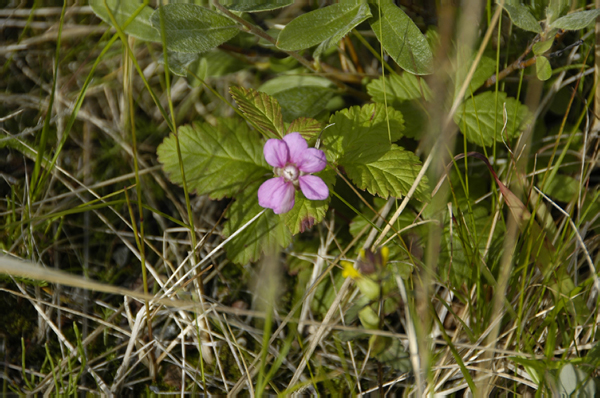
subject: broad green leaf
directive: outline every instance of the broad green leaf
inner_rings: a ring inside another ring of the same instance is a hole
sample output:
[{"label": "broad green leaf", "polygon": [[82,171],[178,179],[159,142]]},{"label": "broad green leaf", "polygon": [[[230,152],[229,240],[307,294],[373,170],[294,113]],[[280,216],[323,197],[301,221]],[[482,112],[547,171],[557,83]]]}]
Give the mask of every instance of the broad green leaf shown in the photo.
[{"label": "broad green leaf", "polygon": [[277,92],[273,97],[280,103],[284,122],[290,122],[299,117],[314,117],[324,110],[329,100],[333,97],[334,93],[331,89],[315,86],[301,86]]},{"label": "broad green leaf", "polygon": [[243,12],[253,12],[268,11],[277,9],[285,7],[290,5],[295,2],[292,0],[224,0],[220,2],[220,3],[227,8],[234,11]]},{"label": "broad green leaf", "polygon": [[535,55],[542,55],[545,53],[552,47],[554,40],[552,37],[551,39],[543,41],[538,42],[533,45],[532,49]]},{"label": "broad green leaf", "polygon": [[386,119],[386,111],[384,106],[380,104],[369,104],[361,107],[355,106],[336,112],[330,119],[332,126],[324,130],[322,134],[321,145],[327,156],[328,162],[335,163],[348,152],[359,151],[376,146],[381,146],[389,148],[390,144],[401,138],[404,127],[404,120],[400,112],[388,107],[387,115],[389,119],[389,131]]},{"label": "broad green leaf", "polygon": [[[169,70],[174,74],[178,76],[186,76],[188,72],[189,66],[191,64],[199,59],[199,54],[185,53],[169,51],[167,53],[169,66]],[[164,58],[161,56],[158,61],[160,64],[164,64]]]},{"label": "broad green leaf", "polygon": [[[197,87],[202,85],[202,81],[209,77],[217,77],[236,72],[245,67],[245,65],[224,51],[218,50],[214,50],[201,54],[197,54],[174,52],[168,51],[169,63],[169,68],[171,72],[179,76],[183,76],[187,78],[188,84],[192,87]],[[157,61],[161,64],[164,64],[162,57]]]},{"label": "broad green leaf", "polygon": [[323,42],[327,42],[326,47],[337,42],[351,30],[360,23],[371,16],[368,6],[365,4],[342,4],[338,3],[330,6],[315,10],[300,16],[288,23],[278,36],[277,47],[284,50],[289,50],[293,51],[308,48]]},{"label": "broad green leaf", "polygon": [[269,138],[282,138],[285,131],[280,105],[276,99],[264,93],[259,92],[252,89],[246,89],[242,87],[230,87],[230,92],[242,112],[252,121],[258,125]]},{"label": "broad green leaf", "polygon": [[402,131],[402,135],[410,138],[419,139],[423,136],[428,124],[429,118],[426,109],[420,101],[416,100],[411,101],[404,101],[403,103],[394,105],[394,109],[400,111],[403,116],[404,122],[404,130]]},{"label": "broad green leaf", "polygon": [[399,339],[386,336],[381,336],[373,335],[370,339],[370,345],[372,346],[371,355],[384,365],[389,366],[400,372],[408,372],[412,370],[412,367],[409,354],[405,349],[403,345]]},{"label": "broad green leaf", "polygon": [[[313,56],[315,59],[319,59],[322,53],[337,45],[337,43],[353,29],[361,23],[372,16],[369,7],[366,3],[361,3],[360,5],[350,12],[345,15],[344,18],[346,24],[342,26],[320,44],[314,51]],[[342,6],[344,5],[338,4],[338,5]]]},{"label": "broad green leaf", "polygon": [[[483,56],[480,61],[470,82],[469,87],[464,96],[468,97],[483,85],[486,81],[489,78],[496,72],[496,63],[495,59],[485,56]],[[457,73],[455,81],[455,96],[458,94],[475,58],[474,55],[469,63],[463,65]]]},{"label": "broad green leaf", "polygon": [[[381,196],[383,198],[404,196],[410,189],[421,167],[421,162],[417,156],[401,147],[394,144],[389,146],[381,145],[370,145],[347,152],[339,160],[338,164],[342,166],[348,176],[358,188],[365,189],[372,194]],[[421,201],[426,200],[426,179],[424,178],[416,189],[414,197]]]},{"label": "broad green leaf", "polygon": [[[239,264],[245,264],[259,259],[262,253],[278,250],[289,245],[291,241],[291,235],[282,218],[268,208],[260,217],[226,245],[227,257],[233,262]],[[230,236],[260,212],[264,210],[258,203],[258,189],[263,180],[249,185],[238,195],[226,214],[228,220],[224,225],[222,234],[226,237]]]},{"label": "broad green leaf", "polygon": [[372,10],[373,18],[369,20],[371,27],[381,44],[387,52],[401,68],[411,73],[421,75],[431,73],[433,57],[428,41],[415,24],[403,11],[389,0],[381,0],[381,20],[379,16],[380,12],[377,5],[372,3]]},{"label": "broad green leaf", "polygon": [[563,202],[570,202],[576,195],[579,190],[580,185],[579,181],[572,177],[560,174],[556,174],[552,180],[547,182],[546,186],[543,190],[547,195],[556,200]]},{"label": "broad green leaf", "polygon": [[[385,96],[388,106],[392,106],[397,103],[400,103],[404,101],[423,98],[427,100],[431,100],[431,92],[426,82],[412,74],[406,72],[400,75],[385,76]],[[379,78],[370,82],[367,86],[367,93],[371,96],[373,101],[384,104],[384,78]]]},{"label": "broad green leaf", "polygon": [[[144,6],[143,8],[124,30],[124,32],[130,35],[143,40],[155,42],[161,42],[160,36],[150,23],[150,17],[154,10],[148,6]],[[125,23],[137,10],[143,3],[139,0],[107,0],[106,2],[119,26],[122,27]],[[90,0],[89,4],[94,12],[105,22],[111,25],[113,25],[105,5],[104,0]]]},{"label": "broad green leaf", "polygon": [[536,73],[538,78],[543,81],[548,80],[552,75],[552,69],[550,64],[548,60],[545,56],[539,55],[536,59]]},{"label": "broad green leaf", "polygon": [[581,11],[569,14],[558,19],[551,23],[550,28],[554,28],[568,30],[579,30],[584,28],[593,23],[596,18],[600,15],[600,9],[594,9],[590,10]]},{"label": "broad green leaf", "polygon": [[542,29],[539,23],[536,19],[527,8],[521,4],[516,3],[511,5],[507,4],[504,4],[503,7],[507,12],[511,20],[515,25],[524,30],[536,33],[541,33]]},{"label": "broad green leaf", "polygon": [[565,9],[569,4],[569,0],[550,0],[548,7],[546,8],[547,24],[550,24],[558,18],[559,18]]},{"label": "broad green leaf", "polygon": [[322,129],[322,123],[314,119],[302,117],[293,121],[289,126],[287,130],[287,134],[294,132],[299,132],[308,142],[314,138],[319,134]]},{"label": "broad green leaf", "polygon": [[592,398],[596,395],[596,387],[593,379],[589,374],[570,363],[566,363],[560,371],[558,379],[558,396],[563,397]]},{"label": "broad green leaf", "polygon": [[[168,50],[187,53],[198,53],[207,51],[235,37],[239,32],[236,23],[221,14],[198,5],[190,4],[170,4],[163,6],[166,41]],[[152,14],[150,19],[152,26],[161,33],[160,18],[160,8]]]},{"label": "broad green leaf", "polygon": [[[259,179],[265,174],[270,172],[270,167],[265,161],[263,155],[263,142],[257,134],[249,130],[246,123],[234,118],[220,119],[216,127],[206,123],[182,126],[178,130],[181,153],[186,179],[189,188],[196,191],[198,195],[208,194],[210,198],[215,199],[234,196],[250,182]],[[157,149],[158,157],[171,181],[178,184],[182,183],[180,167],[178,160],[175,137],[171,134]]]},{"label": "broad green leaf", "polygon": [[[475,97],[466,99],[454,116],[455,122],[469,141],[478,145],[484,146],[488,146],[492,145],[494,140],[501,142],[504,139],[513,139],[521,129],[521,126],[529,114],[527,107],[514,98],[507,98],[506,92],[498,92],[496,102],[496,93],[489,91],[476,95]],[[503,135],[501,134],[504,123],[503,112],[503,105],[506,104],[507,119],[506,128]]]},{"label": "broad green leaf", "polygon": [[[281,216],[293,235],[309,229],[314,225],[322,221],[329,207],[330,197],[325,200],[310,200],[305,198],[301,191],[296,191],[294,208]],[[335,184],[335,172],[330,169],[315,174],[323,179],[329,188],[331,193]]]},{"label": "broad green leaf", "polygon": [[334,85],[330,80],[323,77],[301,74],[284,74],[267,81],[258,88],[258,90],[267,94],[273,96],[279,92],[294,88],[308,86],[313,87],[330,88]]}]

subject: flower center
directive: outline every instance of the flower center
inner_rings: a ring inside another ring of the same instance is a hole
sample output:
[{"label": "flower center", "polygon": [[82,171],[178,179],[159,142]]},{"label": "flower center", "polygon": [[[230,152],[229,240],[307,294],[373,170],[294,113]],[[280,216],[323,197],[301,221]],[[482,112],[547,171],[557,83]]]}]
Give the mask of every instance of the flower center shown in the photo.
[{"label": "flower center", "polygon": [[283,168],[281,170],[281,176],[287,181],[293,182],[297,180],[299,175],[299,172],[297,167],[293,164],[288,164]]}]

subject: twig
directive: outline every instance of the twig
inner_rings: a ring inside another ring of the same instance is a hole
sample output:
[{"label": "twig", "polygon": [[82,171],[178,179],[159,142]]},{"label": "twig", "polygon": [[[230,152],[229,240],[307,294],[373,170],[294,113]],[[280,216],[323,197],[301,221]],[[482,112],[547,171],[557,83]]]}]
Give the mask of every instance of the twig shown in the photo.
[{"label": "twig", "polygon": [[[525,61],[524,60],[526,56],[530,53],[535,43],[539,41],[539,36],[537,36],[517,60],[496,75],[494,75],[487,79],[483,86],[485,89],[495,84],[497,80],[500,81],[515,71],[526,68],[536,63],[537,55]],[[548,58],[552,58],[560,56],[564,52],[569,50],[573,47],[581,45],[584,41],[580,40],[562,49],[547,55]],[[555,36],[555,40],[561,37],[566,31],[560,30]]]}]

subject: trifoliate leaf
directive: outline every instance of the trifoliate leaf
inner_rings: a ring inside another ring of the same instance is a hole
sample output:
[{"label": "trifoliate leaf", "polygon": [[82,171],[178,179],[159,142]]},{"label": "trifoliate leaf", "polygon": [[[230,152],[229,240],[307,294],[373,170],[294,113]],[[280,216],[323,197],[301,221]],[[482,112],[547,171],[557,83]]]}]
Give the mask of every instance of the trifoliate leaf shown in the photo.
[{"label": "trifoliate leaf", "polygon": [[380,3],[381,10],[378,10],[378,5],[371,3],[373,17],[369,21],[372,29],[383,47],[399,66],[410,73],[422,75],[431,73],[432,68],[433,56],[427,40],[412,20],[398,7],[392,1],[386,0],[382,0]]},{"label": "trifoliate leaf", "polygon": [[[227,257],[233,262],[239,264],[245,264],[259,259],[262,253],[278,250],[289,245],[291,241],[291,235],[282,218],[269,209],[226,245]],[[247,186],[238,196],[225,215],[228,219],[224,226],[222,233],[225,237],[229,237],[264,209],[258,203],[258,189],[263,180]]]},{"label": "trifoliate leaf", "polygon": [[325,41],[324,47],[327,48],[338,41],[357,25],[371,16],[369,8],[366,4],[344,4],[338,3],[330,6],[318,9],[302,15],[289,22],[278,36],[277,45],[280,49],[293,51],[308,48]]},{"label": "trifoliate leaf", "polygon": [[537,76],[540,80],[545,81],[549,79],[552,75],[552,69],[550,64],[547,58],[544,56],[539,55],[536,59],[536,74]]},{"label": "trifoliate leaf", "polygon": [[160,13],[163,12],[167,47],[170,51],[193,53],[204,52],[216,47],[234,37],[240,32],[235,22],[216,12],[195,4],[168,4],[155,11],[150,18],[152,25],[160,34],[161,30]]},{"label": "trifoliate leaf", "polygon": [[541,33],[542,29],[539,23],[536,19],[527,8],[521,4],[515,3],[510,5],[508,4],[504,4],[503,7],[507,12],[511,20],[515,25],[524,30],[536,33]]},{"label": "trifoliate leaf", "polygon": [[[216,127],[206,123],[200,123],[192,125],[181,126],[178,131],[182,159],[187,183],[190,190],[195,190],[199,195],[206,194],[213,199],[219,199],[235,195],[250,182],[259,179],[265,174],[270,172],[270,168],[263,158],[263,142],[255,132],[250,131],[247,125],[238,119],[220,119]],[[158,157],[171,181],[178,184],[182,184],[181,172],[178,160],[176,142],[175,138],[172,133],[157,149]]]},{"label": "trifoliate leaf", "polygon": [[404,101],[423,98],[427,100],[431,100],[431,92],[426,82],[412,74],[406,72],[400,75],[385,76],[385,98],[384,95],[384,78],[375,79],[367,85],[367,93],[371,96],[373,101],[384,105],[384,97],[387,101],[388,106],[393,106]]},{"label": "trifoliate leaf", "polygon": [[276,138],[281,139],[285,132],[285,128],[281,111],[281,107],[276,99],[264,93],[256,91],[252,89],[246,89],[242,87],[231,87],[230,92],[242,112],[262,130],[264,134],[270,138]]},{"label": "trifoliate leaf", "polygon": [[[152,26],[150,22],[150,17],[154,10],[148,6],[143,6],[142,10],[135,17],[127,26],[123,31],[130,35],[143,40],[155,42],[160,42],[160,35]],[[142,5],[141,0],[107,0],[106,2],[119,26],[123,27],[126,22]],[[104,0],[90,0],[90,5],[93,11],[105,22],[112,25],[112,21],[106,8]]]},{"label": "trifoliate leaf", "polygon": [[[301,191],[296,191],[294,207],[288,212],[282,215],[285,223],[291,231],[292,235],[303,232],[309,229],[314,225],[322,221],[329,207],[330,197],[324,200],[310,200],[305,198]],[[335,184],[335,172],[330,169],[314,174],[325,181],[331,193]]]},{"label": "trifoliate leaf", "polygon": [[[358,188],[365,189],[372,194],[386,198],[390,196],[401,197],[407,194],[414,182],[421,168],[421,162],[417,156],[401,147],[394,145],[369,145],[346,152],[339,160],[338,164],[343,166],[348,176]],[[426,200],[426,181],[424,177],[414,193],[415,198],[422,201]]]},{"label": "trifoliate leaf", "polygon": [[330,119],[331,127],[323,130],[321,144],[327,155],[328,162],[335,162],[346,153],[353,151],[367,149],[373,146],[384,145],[388,146],[402,137],[404,126],[402,114],[392,108],[388,107],[387,114],[389,121],[389,131],[386,119],[386,108],[380,104],[369,104],[362,107],[355,106],[336,112]]},{"label": "trifoliate leaf", "polygon": [[557,19],[552,23],[550,24],[550,28],[554,28],[568,30],[579,30],[584,28],[591,24],[600,14],[600,9],[594,9],[592,10],[588,10],[572,13]]},{"label": "trifoliate leaf", "polygon": [[[493,144],[494,139],[500,142],[504,139],[510,139],[516,136],[521,129],[529,114],[527,107],[514,98],[507,98],[506,92],[497,92],[497,101],[495,92],[488,91],[471,98],[466,99],[454,116],[455,122],[469,141],[478,145],[485,146],[489,146]],[[503,112],[503,107],[506,103],[507,120],[506,127],[504,134],[501,134],[504,125]]]},{"label": "trifoliate leaf", "polygon": [[304,117],[300,117],[292,122],[289,126],[287,130],[287,134],[294,132],[299,132],[308,142],[314,138],[319,134],[322,129],[322,124],[317,120],[310,118]]}]

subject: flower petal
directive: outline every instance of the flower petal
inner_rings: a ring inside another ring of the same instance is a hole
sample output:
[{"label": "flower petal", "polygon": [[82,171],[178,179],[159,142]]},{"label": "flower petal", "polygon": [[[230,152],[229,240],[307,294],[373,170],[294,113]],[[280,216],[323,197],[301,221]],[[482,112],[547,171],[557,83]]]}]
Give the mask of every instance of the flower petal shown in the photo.
[{"label": "flower petal", "polygon": [[293,132],[283,137],[283,139],[287,145],[289,150],[289,161],[292,163],[297,164],[301,158],[301,154],[309,147],[305,139],[297,132]]},{"label": "flower petal", "polygon": [[269,165],[279,168],[283,168],[289,161],[290,156],[289,155],[288,145],[284,141],[277,139],[269,139],[265,144],[263,151],[266,160]]},{"label": "flower petal", "polygon": [[308,148],[300,154],[300,160],[296,164],[299,170],[306,173],[313,173],[318,172],[324,169],[327,164],[326,157],[325,153],[321,150],[314,148]]},{"label": "flower petal", "polygon": [[304,195],[307,199],[314,200],[323,200],[327,199],[329,195],[329,191],[327,186],[321,178],[316,176],[310,175],[305,175],[300,177],[299,178],[299,184],[302,191]]},{"label": "flower petal", "polygon": [[291,210],[295,203],[295,190],[293,184],[290,182],[286,182],[281,176],[276,178],[273,178],[266,181],[259,187],[258,196],[259,205],[263,207],[273,209],[275,214],[280,214],[285,213]]}]

